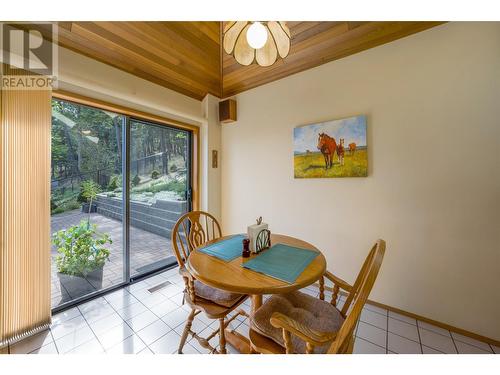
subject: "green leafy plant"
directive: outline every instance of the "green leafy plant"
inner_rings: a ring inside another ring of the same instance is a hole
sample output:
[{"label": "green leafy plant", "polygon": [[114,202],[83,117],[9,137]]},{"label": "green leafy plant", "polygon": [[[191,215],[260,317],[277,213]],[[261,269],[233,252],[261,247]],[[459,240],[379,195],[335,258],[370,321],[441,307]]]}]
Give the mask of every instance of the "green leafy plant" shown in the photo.
[{"label": "green leafy plant", "polygon": [[92,201],[96,199],[97,195],[100,191],[99,185],[94,182],[95,181],[89,180],[87,180],[81,183],[81,194],[84,199],[89,203],[88,215],[88,223],[90,223],[90,217],[92,205]]},{"label": "green leafy plant", "polygon": [[158,179],[160,174],[157,170],[153,170],[151,173],[151,178],[154,179]]},{"label": "green leafy plant", "polygon": [[98,234],[96,225],[90,225],[87,221],[82,220],[79,225],[72,226],[67,229],[54,233],[52,242],[56,247],[59,254],[56,258],[56,264],[58,272],[70,275],[81,276],[85,276],[89,273],[103,266],[110,256],[110,252],[104,245],[113,243],[108,234]]},{"label": "green leafy plant", "polygon": [[132,185],[135,186],[139,185],[141,181],[141,180],[138,174],[137,174],[133,177],[132,181]]},{"label": "green leafy plant", "polygon": [[110,179],[110,181],[107,187],[109,191],[110,190],[115,190],[122,187],[122,179],[121,175],[113,175]]}]

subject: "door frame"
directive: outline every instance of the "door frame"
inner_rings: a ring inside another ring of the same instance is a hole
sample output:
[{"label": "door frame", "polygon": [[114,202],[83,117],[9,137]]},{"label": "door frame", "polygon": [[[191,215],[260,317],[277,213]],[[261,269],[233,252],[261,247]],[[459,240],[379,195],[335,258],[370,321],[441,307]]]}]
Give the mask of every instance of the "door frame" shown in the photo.
[{"label": "door frame", "polygon": [[105,295],[123,287],[132,284],[157,273],[163,272],[165,268],[153,271],[132,279],[130,273],[130,237],[129,233],[130,223],[130,184],[130,120],[134,119],[160,126],[188,131],[190,140],[189,147],[189,155],[190,173],[188,186],[191,190],[191,199],[189,203],[189,210],[198,210],[200,205],[200,128],[194,125],[148,113],[77,94],[59,90],[52,91],[53,98],[112,112],[123,115],[122,132],[122,156],[123,194],[122,211],[124,268],[123,273],[124,281],[109,288],[97,291],[52,308],[52,315],[98,297]]}]

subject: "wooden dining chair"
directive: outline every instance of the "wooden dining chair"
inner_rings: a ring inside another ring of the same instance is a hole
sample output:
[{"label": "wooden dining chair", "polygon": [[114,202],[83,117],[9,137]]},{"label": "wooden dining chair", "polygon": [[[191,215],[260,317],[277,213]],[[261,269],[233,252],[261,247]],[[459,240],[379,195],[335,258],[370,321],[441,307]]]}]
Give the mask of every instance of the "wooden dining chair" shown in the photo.
[{"label": "wooden dining chair", "polygon": [[[201,211],[191,211],[181,216],[174,227],[172,233],[172,244],[179,266],[179,271],[185,282],[184,300],[191,308],[179,345],[178,353],[181,353],[189,334],[199,342],[201,346],[208,349],[213,353],[226,354],[225,328],[239,315],[249,316],[243,310],[239,310],[230,319],[226,319],[227,315],[235,310],[248,296],[218,289],[204,284],[195,278],[184,265],[190,254],[194,249],[222,236],[220,225],[211,214]],[[203,312],[208,318],[220,320],[219,328],[211,333],[208,337],[201,337],[191,330],[193,320],[198,314]],[[208,342],[219,333],[219,351]]]},{"label": "wooden dining chair", "polygon": [[[250,338],[252,350],[261,353],[276,353],[280,354],[301,353],[338,353],[343,354],[352,353],[354,342],[354,330],[363,308],[371,291],[380,269],[385,251],[386,242],[380,239],[371,249],[353,285],[351,285],[327,271],[319,281],[319,299],[298,291],[283,295],[275,295],[270,297],[255,313],[251,318]],[[333,284],[331,302],[325,301],[325,285],[324,278],[330,280]],[[341,310],[337,305],[340,291],[346,291],[347,298]]]}]

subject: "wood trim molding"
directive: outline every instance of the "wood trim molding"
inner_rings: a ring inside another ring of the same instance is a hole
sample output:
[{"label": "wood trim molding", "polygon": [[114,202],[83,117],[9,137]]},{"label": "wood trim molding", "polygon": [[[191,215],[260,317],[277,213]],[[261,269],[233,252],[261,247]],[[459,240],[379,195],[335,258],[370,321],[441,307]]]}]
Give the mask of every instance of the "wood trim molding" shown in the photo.
[{"label": "wood trim molding", "polygon": [[160,116],[155,115],[123,106],[65,91],[57,90],[52,93],[52,97],[55,98],[110,111],[142,120],[148,121],[167,126],[192,132],[192,153],[191,162],[192,200],[192,210],[198,210],[200,206],[200,143],[200,130],[198,126]]},{"label": "wood trim molding", "polygon": [[[450,325],[446,323],[441,322],[416,314],[403,310],[387,305],[368,299],[367,303],[372,305],[378,307],[418,320],[431,324],[449,331],[451,331],[474,339],[480,341],[496,346],[500,347],[500,341],[481,335],[466,330],[461,328]],[[324,289],[333,292],[333,290],[331,287],[325,286]],[[340,290],[339,294],[346,296],[348,294]],[[315,283],[314,285],[319,288],[319,284]]]}]

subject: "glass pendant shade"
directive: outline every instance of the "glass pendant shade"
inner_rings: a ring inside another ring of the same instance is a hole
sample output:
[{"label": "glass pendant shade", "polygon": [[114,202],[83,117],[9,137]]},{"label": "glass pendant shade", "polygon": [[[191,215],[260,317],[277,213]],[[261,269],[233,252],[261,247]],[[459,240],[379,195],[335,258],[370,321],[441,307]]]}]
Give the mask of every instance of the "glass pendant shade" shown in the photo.
[{"label": "glass pendant shade", "polygon": [[271,21],[263,22],[235,21],[227,22],[224,28],[223,47],[226,53],[233,55],[236,60],[239,64],[247,66],[255,62],[261,66],[269,66],[273,64],[277,61],[278,57],[285,58],[288,54],[290,50],[290,31],[284,22]]}]

